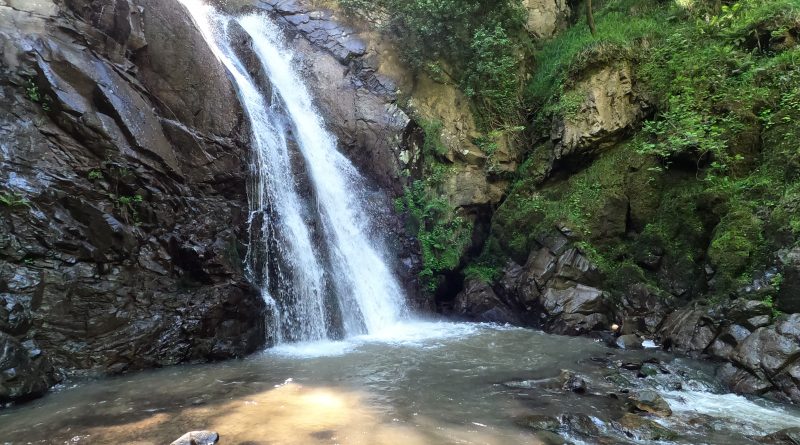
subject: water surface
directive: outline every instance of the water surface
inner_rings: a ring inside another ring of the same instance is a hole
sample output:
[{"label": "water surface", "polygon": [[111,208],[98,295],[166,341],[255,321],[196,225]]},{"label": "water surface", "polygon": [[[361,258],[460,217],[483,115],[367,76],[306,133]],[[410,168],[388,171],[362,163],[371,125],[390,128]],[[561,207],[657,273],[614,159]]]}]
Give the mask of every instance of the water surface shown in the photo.
[{"label": "water surface", "polygon": [[[710,374],[714,370],[708,365],[670,357],[663,353],[615,351],[589,339],[554,336],[530,330],[495,326],[432,322],[397,325],[373,336],[358,337],[344,343],[323,342],[284,346],[241,360],[207,365],[183,366],[94,381],[74,382],[40,400],[0,412],[0,441],[7,443],[166,444],[190,430],[211,429],[220,432],[223,444],[538,444],[537,436],[513,423],[516,417],[529,414],[585,413],[595,417],[602,426],[612,420],[612,400],[603,394],[575,394],[535,387],[526,390],[508,387],[502,382],[544,379],[557,376],[562,368],[577,371],[589,381],[589,389],[601,391],[615,360],[638,360],[657,357],[682,375],[664,376],[663,391],[675,411],[673,418],[662,422],[684,435],[677,443],[751,443],[744,435],[760,435],[800,424],[800,413],[791,408],[721,393]],[[669,378],[682,380],[685,390],[669,389]],[[701,419],[705,426],[687,429],[685,424],[693,418]]]}]

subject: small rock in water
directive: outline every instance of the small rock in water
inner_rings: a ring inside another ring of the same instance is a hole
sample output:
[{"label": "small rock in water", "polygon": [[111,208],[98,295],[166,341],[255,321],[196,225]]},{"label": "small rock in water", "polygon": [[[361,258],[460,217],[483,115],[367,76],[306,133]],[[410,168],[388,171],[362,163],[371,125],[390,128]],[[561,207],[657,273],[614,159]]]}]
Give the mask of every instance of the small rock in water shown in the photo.
[{"label": "small rock in water", "polygon": [[635,409],[657,415],[663,417],[667,417],[672,415],[672,411],[669,405],[657,392],[649,390],[643,390],[630,395],[628,399],[629,401]]},{"label": "small rock in water", "polygon": [[585,380],[577,375],[573,372],[568,370],[561,370],[559,380],[561,383],[561,389],[567,391],[571,391],[577,393],[583,393],[587,390],[587,385]]},{"label": "small rock in water", "polygon": [[546,431],[557,432],[561,425],[560,421],[554,417],[543,415],[529,415],[520,417],[515,420],[515,424],[538,431]]},{"label": "small rock in water", "polygon": [[629,334],[627,335],[622,335],[616,339],[616,346],[622,349],[643,349],[642,341],[639,337],[634,334]]},{"label": "small rock in water", "polygon": [[675,438],[677,434],[653,421],[644,418],[638,415],[631,413],[625,413],[623,417],[612,424],[627,436],[637,440],[657,441],[662,440],[671,440]]},{"label": "small rock in water", "polygon": [[645,364],[638,370],[637,377],[642,378],[652,377],[659,374],[659,368],[654,365],[650,364]]},{"label": "small rock in water", "polygon": [[564,414],[562,417],[563,424],[568,427],[568,429],[576,433],[587,436],[597,436],[601,433],[593,418],[585,414],[571,414]]},{"label": "small rock in water", "polygon": [[219,442],[219,434],[211,431],[193,431],[185,434],[170,444],[171,445],[213,445]]},{"label": "small rock in water", "polygon": [[624,369],[633,371],[637,371],[641,369],[643,365],[641,362],[619,362],[619,367]]}]

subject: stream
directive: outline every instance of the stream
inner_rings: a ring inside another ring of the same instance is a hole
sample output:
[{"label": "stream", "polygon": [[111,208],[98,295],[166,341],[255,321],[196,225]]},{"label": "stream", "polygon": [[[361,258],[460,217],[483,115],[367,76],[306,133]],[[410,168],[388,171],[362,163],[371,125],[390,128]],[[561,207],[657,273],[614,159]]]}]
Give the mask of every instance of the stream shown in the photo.
[{"label": "stream", "polygon": [[[558,443],[519,424],[516,420],[529,415],[583,415],[598,427],[596,436],[586,435],[584,429],[559,428],[565,443],[652,443],[624,435],[610,422],[620,415],[618,395],[624,396],[625,387],[656,389],[669,403],[674,415],[653,420],[678,434],[670,443],[695,444],[736,444],[759,443],[750,439],[800,424],[800,412],[796,408],[724,393],[713,379],[713,365],[674,357],[659,351],[626,351],[611,349],[591,339],[554,336],[531,330],[483,324],[463,324],[432,321],[398,324],[376,334],[356,337],[344,342],[327,341],[282,345],[242,360],[202,365],[188,365],[97,380],[68,382],[44,398],[0,412],[0,443],[141,444],[167,444],[189,430],[207,429],[219,432],[222,444],[541,444]],[[587,392],[579,394],[548,385],[564,369],[573,371],[586,380]],[[640,361],[658,362],[663,370],[658,376],[640,378],[616,364]]]}]

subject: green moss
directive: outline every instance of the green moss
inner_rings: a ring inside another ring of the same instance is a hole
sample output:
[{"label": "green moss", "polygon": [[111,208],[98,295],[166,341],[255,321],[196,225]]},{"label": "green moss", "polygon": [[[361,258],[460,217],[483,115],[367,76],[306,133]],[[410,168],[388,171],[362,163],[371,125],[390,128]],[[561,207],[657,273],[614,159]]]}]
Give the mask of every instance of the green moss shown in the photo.
[{"label": "green moss", "polygon": [[518,0],[339,0],[347,13],[371,17],[378,16],[383,26],[385,32],[394,37],[404,60],[418,70],[427,72],[434,78],[455,83],[478,105],[476,110],[488,128],[495,124],[513,122],[519,118],[520,73],[529,38],[523,29],[525,13]]},{"label": "green moss", "polygon": [[736,284],[736,279],[746,272],[749,265],[763,245],[764,241],[762,230],[763,222],[751,212],[744,209],[740,209],[725,216],[716,229],[708,251],[709,259],[716,270],[718,286],[724,289],[729,288]]},{"label": "green moss", "polygon": [[640,53],[646,51],[649,42],[662,36],[676,20],[673,9],[656,2],[643,2],[632,0],[609,0],[595,3],[596,37],[590,34],[584,17],[580,16],[578,22],[555,38],[540,45],[536,52],[536,70],[525,91],[525,97],[529,107],[537,110],[549,103],[555,103],[568,92],[575,77],[586,71],[587,67],[607,63],[611,61],[636,57]]}]

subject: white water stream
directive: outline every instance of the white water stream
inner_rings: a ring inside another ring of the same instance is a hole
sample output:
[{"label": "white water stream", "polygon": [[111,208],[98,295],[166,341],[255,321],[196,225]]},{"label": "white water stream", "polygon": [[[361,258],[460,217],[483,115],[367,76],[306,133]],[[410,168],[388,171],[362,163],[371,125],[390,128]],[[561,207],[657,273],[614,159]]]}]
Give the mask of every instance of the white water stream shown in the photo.
[{"label": "white water stream", "polygon": [[[250,241],[247,261],[253,283],[261,286],[264,298],[273,312],[267,323],[274,326],[271,337],[278,343],[285,341],[317,341],[330,338],[338,323],[345,336],[373,334],[402,320],[407,312],[404,294],[384,256],[378,240],[372,235],[369,213],[365,208],[363,180],[349,160],[337,151],[337,140],[326,128],[306,86],[294,67],[291,51],[287,49],[281,29],[265,15],[250,15],[239,18],[227,17],[199,0],[180,0],[189,10],[212,50],[231,75],[251,124],[254,180],[250,193]],[[272,91],[269,97],[237,54],[231,42],[231,32],[247,33]],[[305,196],[300,184],[308,176],[311,196]]]}]

